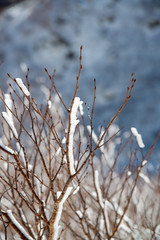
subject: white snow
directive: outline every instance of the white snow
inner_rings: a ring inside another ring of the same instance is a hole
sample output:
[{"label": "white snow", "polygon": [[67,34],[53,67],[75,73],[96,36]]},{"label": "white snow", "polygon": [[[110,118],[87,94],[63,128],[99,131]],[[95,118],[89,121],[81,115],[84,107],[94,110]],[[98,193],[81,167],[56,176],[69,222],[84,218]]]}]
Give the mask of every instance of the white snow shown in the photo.
[{"label": "white snow", "polygon": [[17,150],[19,154],[24,165],[25,167],[26,165],[26,161],[25,160],[23,148],[20,146],[19,142],[16,143]]},{"label": "white snow", "polygon": [[30,96],[30,93],[24,84],[21,78],[15,78],[16,81],[19,86],[22,90],[23,92],[26,96]]},{"label": "white snow", "polygon": [[68,124],[70,124],[69,141],[68,149],[69,161],[70,173],[72,176],[75,172],[74,159],[73,148],[73,144],[74,140],[73,140],[76,127],[79,122],[79,119],[78,121],[76,114],[77,116],[77,111],[80,104],[80,102],[81,102],[79,97],[75,97],[73,105],[71,111],[70,123]]},{"label": "white snow", "polygon": [[107,226],[108,233],[111,234],[110,221],[109,220],[108,211],[108,207],[109,205],[107,200],[105,200],[104,208],[105,218]]},{"label": "white snow", "polygon": [[19,208],[20,214],[22,219],[25,224],[27,223],[27,220],[21,207]]},{"label": "white snow", "polygon": [[84,113],[83,108],[83,101],[80,101],[79,104],[79,110],[81,115],[85,114]]},{"label": "white snow", "polygon": [[[121,207],[119,207],[116,201],[116,199],[113,204],[114,204],[114,208],[117,209],[117,213],[121,216],[123,215],[123,211]],[[127,214],[125,214],[123,220],[125,221],[132,226],[133,226],[133,222],[132,219],[127,216]]]},{"label": "white snow", "polygon": [[143,142],[142,137],[139,133],[138,136],[136,138],[138,144],[140,148],[144,148],[145,146]]},{"label": "white snow", "polygon": [[[98,138],[93,129],[92,131],[92,137],[93,141],[97,144],[98,142]],[[87,125],[87,129],[89,133],[90,135],[91,133],[91,126],[89,125]]]},{"label": "white snow", "polygon": [[22,196],[25,198],[27,198],[27,196],[25,192],[23,191],[21,191]]},{"label": "white snow", "polygon": [[57,190],[56,195],[57,200],[60,196],[62,192],[63,191],[58,191]]},{"label": "white snow", "polygon": [[76,211],[76,212],[79,217],[82,218],[83,216],[82,212],[79,210]]},{"label": "white snow", "polygon": [[140,135],[135,127],[132,127],[131,130],[132,134],[135,136],[137,143],[140,148],[144,148],[145,146],[143,142],[141,134]]},{"label": "white snow", "polygon": [[78,187],[74,190],[73,195],[74,195],[79,191],[80,187],[81,186],[76,186]]},{"label": "white snow", "polygon": [[59,223],[61,216],[63,208],[63,205],[65,201],[66,201],[70,194],[73,188],[74,187],[68,187],[60,203],[59,202],[58,210],[55,220],[53,227],[54,229],[54,236],[53,240],[57,240],[58,239],[59,227],[60,229]]},{"label": "white snow", "polygon": [[99,174],[98,170],[95,170],[95,184],[98,196],[99,201],[102,208],[104,208],[103,197],[102,199],[102,194],[99,183]]},{"label": "white snow", "polygon": [[129,178],[132,174],[131,171],[128,171],[127,174]]},{"label": "white snow", "polygon": [[121,230],[122,229],[129,234],[131,233],[131,228],[127,226],[128,225],[122,222],[120,225]]},{"label": "white snow", "polygon": [[11,112],[12,110],[12,101],[10,95],[11,94],[6,93],[5,95],[4,93],[5,103],[7,106],[6,107],[6,111],[8,116],[10,120],[10,122],[11,120],[13,124],[13,117]]},{"label": "white snow", "polygon": [[143,174],[141,171],[139,175],[147,184],[151,183],[149,178],[144,174]]},{"label": "white snow", "polygon": [[65,144],[66,142],[66,137],[63,137],[62,142],[62,144]]},{"label": "white snow", "polygon": [[38,196],[41,197],[41,184],[37,177],[34,177],[35,181],[35,185],[37,192]]},{"label": "white snow", "polygon": [[33,169],[33,165],[32,164],[28,164],[28,170],[31,171]]},{"label": "white snow", "polygon": [[75,189],[72,194],[74,195],[79,191],[80,187],[75,180],[75,179],[72,180],[73,188]]},{"label": "white snow", "polygon": [[52,104],[51,100],[48,100],[48,108],[50,109],[52,105]]},{"label": "white snow", "polygon": [[30,229],[35,239],[35,240],[39,239],[38,238],[31,224],[28,225],[28,226]]},{"label": "white snow", "polygon": [[13,215],[11,210],[7,210],[7,214],[11,221],[19,230],[26,238],[26,239],[31,240],[35,240],[30,236],[29,235],[26,231],[19,223],[15,218]]},{"label": "white snow", "polygon": [[6,172],[8,168],[8,162],[4,161],[6,162],[3,162],[3,167]]},{"label": "white snow", "polygon": [[25,62],[21,62],[20,65],[20,69],[21,67],[22,72],[26,73],[27,71],[27,66]]},{"label": "white snow", "polygon": [[[57,150],[55,155],[58,156],[59,155],[61,151],[61,147],[59,147],[58,150]],[[66,143],[66,137],[63,137],[62,142],[61,140],[62,144],[64,144]]]},{"label": "white snow", "polygon": [[2,142],[0,138],[0,146],[3,150],[4,148],[4,151],[9,152],[7,153],[14,155],[18,153],[12,149],[11,148],[7,146],[2,143]]},{"label": "white snow", "polygon": [[143,166],[144,166],[149,162],[147,160],[143,160],[142,165]]},{"label": "white snow", "polygon": [[18,134],[16,128],[14,126],[12,117],[11,119],[10,119],[7,113],[8,112],[2,112],[2,115],[5,120],[9,126],[12,131],[13,134],[16,139],[18,139]]}]

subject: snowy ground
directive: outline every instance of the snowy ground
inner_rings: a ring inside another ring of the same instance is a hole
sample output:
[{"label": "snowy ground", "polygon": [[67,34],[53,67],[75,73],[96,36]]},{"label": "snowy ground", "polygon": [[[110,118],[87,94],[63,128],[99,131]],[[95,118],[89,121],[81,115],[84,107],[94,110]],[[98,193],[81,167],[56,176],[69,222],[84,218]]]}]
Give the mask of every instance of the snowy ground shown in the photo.
[{"label": "snowy ground", "polygon": [[40,89],[41,84],[49,87],[50,83],[44,71],[45,66],[51,74],[56,68],[56,85],[63,97],[65,101],[69,102],[73,93],[73,88],[78,71],[79,65],[79,50],[81,43],[83,46],[83,70],[81,76],[79,91],[78,95],[86,102],[90,105],[92,100],[93,88],[93,79],[97,78],[97,99],[95,123],[97,127],[104,119],[108,121],[113,116],[125,97],[127,87],[130,81],[131,72],[134,72],[137,81],[132,98],[123,111],[118,122],[121,127],[125,126],[128,131],[130,127],[135,126],[142,135],[147,148],[151,145],[160,130],[160,122],[159,122],[160,110],[160,2],[155,0],[91,0],[47,0],[45,1],[36,0],[32,1],[27,1],[7,9],[0,13],[0,59],[5,62],[0,68],[0,84],[2,89],[6,92],[8,79],[5,73],[9,73],[14,77],[20,77],[24,78],[26,67],[30,67],[30,79],[32,87],[32,92],[42,103],[44,96]]}]

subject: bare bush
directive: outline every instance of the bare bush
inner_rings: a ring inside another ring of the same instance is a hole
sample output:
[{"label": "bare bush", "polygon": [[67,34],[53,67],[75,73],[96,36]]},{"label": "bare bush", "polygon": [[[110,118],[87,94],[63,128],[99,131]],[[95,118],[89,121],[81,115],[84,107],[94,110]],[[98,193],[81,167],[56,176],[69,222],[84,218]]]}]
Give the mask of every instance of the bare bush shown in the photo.
[{"label": "bare bush", "polygon": [[[28,77],[29,69],[26,76],[26,85],[18,78],[13,78],[9,75],[13,82],[10,86],[11,92],[6,94],[1,93],[1,99],[4,107],[1,116],[2,136],[0,142],[1,155],[0,166],[0,187],[1,191],[0,198],[0,235],[1,239],[81,239],[160,239],[160,204],[158,179],[149,177],[143,170],[152,156],[157,138],[145,156],[142,150],[144,146],[142,138],[135,128],[131,128],[130,136],[125,140],[121,137],[120,130],[114,122],[130,98],[135,82],[133,74],[123,103],[113,118],[107,126],[103,125],[96,132],[93,125],[93,120],[96,96],[96,81],[94,81],[94,89],[93,104],[91,108],[83,107],[83,103],[77,95],[78,84],[82,67],[82,46],[80,52],[80,64],[79,71],[76,81],[76,86],[69,109],[64,102],[54,83],[54,75],[52,76],[45,70],[51,82],[51,89],[45,89],[46,96],[45,103],[40,108],[30,93]],[[86,125],[85,114],[87,110],[90,124]],[[122,165],[120,170],[118,166],[124,157],[127,163]],[[137,143],[135,148],[135,139]]]}]

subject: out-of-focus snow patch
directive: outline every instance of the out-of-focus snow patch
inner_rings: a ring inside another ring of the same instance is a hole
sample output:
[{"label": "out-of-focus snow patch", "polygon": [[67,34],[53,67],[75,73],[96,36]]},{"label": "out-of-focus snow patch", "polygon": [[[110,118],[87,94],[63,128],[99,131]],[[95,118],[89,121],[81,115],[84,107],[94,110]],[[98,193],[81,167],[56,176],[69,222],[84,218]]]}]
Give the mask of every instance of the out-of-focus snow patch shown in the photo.
[{"label": "out-of-focus snow patch", "polygon": [[22,72],[26,73],[27,71],[27,66],[25,62],[21,62],[20,64],[20,68],[22,71]]},{"label": "out-of-focus snow patch", "polygon": [[144,174],[142,172],[138,175],[148,184],[151,183],[149,178]]}]

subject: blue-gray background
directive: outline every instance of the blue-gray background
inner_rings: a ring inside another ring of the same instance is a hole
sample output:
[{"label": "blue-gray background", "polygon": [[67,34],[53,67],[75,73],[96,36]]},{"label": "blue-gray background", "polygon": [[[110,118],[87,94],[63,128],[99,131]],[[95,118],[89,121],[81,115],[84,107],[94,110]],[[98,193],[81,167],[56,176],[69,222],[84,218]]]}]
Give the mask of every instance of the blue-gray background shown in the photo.
[{"label": "blue-gray background", "polygon": [[[7,91],[7,84],[9,80],[6,74],[8,72],[14,77],[21,77],[25,79],[26,67],[30,67],[30,80],[32,87],[32,93],[41,103],[45,99],[43,93],[40,88],[41,84],[49,87],[50,83],[44,71],[45,66],[51,74],[55,68],[56,72],[55,82],[65,101],[68,103],[72,96],[76,78],[79,68],[79,50],[81,43],[83,46],[83,69],[80,80],[80,85],[78,95],[89,105],[91,104],[93,95],[93,79],[96,78],[97,82],[97,96],[95,124],[97,126],[101,124],[103,120],[109,121],[115,113],[125,97],[127,87],[130,82],[131,73],[134,72],[137,80],[133,93],[132,98],[121,114],[118,121],[119,126],[123,127],[127,130],[134,126],[142,134],[146,149],[152,144],[157,135],[160,131],[160,1],[152,0],[76,0],[47,0],[45,1],[36,0],[32,1],[27,1],[10,7],[0,12],[0,58],[4,63],[0,68],[0,85],[3,91]],[[157,154],[159,154],[159,144],[157,147]]]}]

